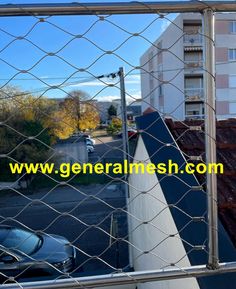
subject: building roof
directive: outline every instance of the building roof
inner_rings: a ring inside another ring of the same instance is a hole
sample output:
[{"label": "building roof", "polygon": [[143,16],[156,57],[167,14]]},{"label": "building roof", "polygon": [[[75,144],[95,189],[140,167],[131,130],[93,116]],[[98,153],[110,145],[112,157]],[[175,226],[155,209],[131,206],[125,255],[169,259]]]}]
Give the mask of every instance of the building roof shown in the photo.
[{"label": "building roof", "polygon": [[[177,228],[188,256],[191,265],[207,264],[207,247],[203,250],[198,249],[207,245],[207,219],[206,204],[207,196],[203,189],[200,187],[201,181],[199,182],[194,175],[191,175],[184,172],[173,175],[165,175],[156,173]],[[137,126],[140,131],[146,148],[152,163],[156,164],[161,163],[167,163],[170,159],[180,166],[185,164],[186,160],[180,150],[176,142],[166,124],[161,118],[157,111],[140,117],[136,118]],[[197,278],[200,288],[208,289],[211,288],[217,289],[228,288],[235,288],[236,278],[236,274],[228,274],[226,279],[224,275]],[[236,260],[236,251],[230,239],[228,234],[219,220],[219,240],[220,262],[230,262]],[[203,142],[203,138],[199,132],[195,132],[195,136],[198,141],[195,146],[195,139],[190,136],[183,136],[181,132],[177,130],[172,131],[176,133],[175,138],[179,141],[183,139],[189,149],[193,147],[198,150],[198,144]],[[168,123],[169,127],[174,123]],[[182,128],[187,130],[188,126]],[[195,248],[192,246],[200,246]]]},{"label": "building roof", "polygon": [[134,115],[135,116],[141,115],[141,106],[139,105],[130,105],[128,106],[127,107],[127,113],[130,113]]},{"label": "building roof", "polygon": [[[231,238],[236,248],[236,224],[235,226],[236,218],[236,141],[235,143],[236,135],[236,119],[225,120],[217,121],[217,162],[224,164],[224,174],[219,174],[217,175],[219,214],[220,218]],[[186,157],[194,155],[200,155],[205,159],[204,148],[204,126],[202,121],[194,121],[174,122],[169,118],[166,123],[176,141],[183,152],[185,153]],[[202,127],[202,132],[189,130],[189,126],[198,125]],[[196,175],[200,183],[204,183],[206,179],[201,175]]]}]

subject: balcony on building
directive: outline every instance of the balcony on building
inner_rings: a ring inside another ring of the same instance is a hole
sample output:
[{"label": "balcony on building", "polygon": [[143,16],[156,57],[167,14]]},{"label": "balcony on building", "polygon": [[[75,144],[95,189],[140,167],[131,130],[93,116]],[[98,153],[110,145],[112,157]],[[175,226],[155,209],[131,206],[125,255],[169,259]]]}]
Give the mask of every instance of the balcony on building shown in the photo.
[{"label": "balcony on building", "polygon": [[189,120],[192,119],[204,119],[204,103],[186,103],[185,106],[185,119]]},{"label": "balcony on building", "polygon": [[203,102],[204,100],[204,94],[203,81],[203,77],[202,75],[194,76],[190,75],[192,76],[186,76],[184,81],[185,85],[184,90],[185,98],[185,102]]},{"label": "balcony on building", "polygon": [[198,72],[203,69],[203,56],[202,47],[189,47],[188,49],[184,51],[184,64],[185,72],[190,73],[190,70],[192,74],[193,73]]},{"label": "balcony on building", "polygon": [[186,114],[185,117],[186,120],[203,120],[204,118],[204,114]]},{"label": "balcony on building", "polygon": [[203,88],[197,87],[199,88],[185,88],[185,101],[188,102],[196,102],[203,101],[204,99],[204,92]]},{"label": "balcony on building", "polygon": [[185,46],[201,46],[203,42],[202,31],[202,27],[200,23],[196,22],[197,23],[184,23],[183,30],[184,35],[183,37],[183,41]]}]

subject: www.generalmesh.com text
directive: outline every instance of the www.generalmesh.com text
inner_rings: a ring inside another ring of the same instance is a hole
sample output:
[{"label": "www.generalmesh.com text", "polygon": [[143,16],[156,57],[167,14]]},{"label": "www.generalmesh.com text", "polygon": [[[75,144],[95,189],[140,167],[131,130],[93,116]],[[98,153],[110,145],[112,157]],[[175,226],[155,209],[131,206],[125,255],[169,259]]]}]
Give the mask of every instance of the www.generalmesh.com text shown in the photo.
[{"label": "www.generalmesh.com text", "polygon": [[85,174],[129,174],[146,174],[144,173],[153,174],[157,173],[160,174],[185,174],[183,173],[192,174],[196,173],[203,174],[207,173],[212,174],[224,174],[224,167],[222,163],[214,163],[206,164],[201,162],[196,164],[192,163],[187,163],[180,165],[170,160],[166,163],[160,163],[156,164],[152,163],[138,162],[129,163],[125,159],[123,163],[108,163],[110,162],[104,164],[99,162],[94,164],[90,163],[72,163],[74,164],[66,163],[61,163],[58,167],[53,163],[10,163],[9,167],[12,174],[36,174],[39,172],[49,175],[52,174],[59,174],[61,177],[66,178],[70,177],[70,175]]}]

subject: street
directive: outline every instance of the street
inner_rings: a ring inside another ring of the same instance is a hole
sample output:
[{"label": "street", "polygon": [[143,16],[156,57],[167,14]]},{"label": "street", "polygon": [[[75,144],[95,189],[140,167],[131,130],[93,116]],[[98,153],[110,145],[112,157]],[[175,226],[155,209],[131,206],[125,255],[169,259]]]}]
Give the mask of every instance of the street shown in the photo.
[{"label": "street", "polygon": [[106,136],[108,137],[102,137],[96,138],[95,151],[89,155],[89,161],[92,162],[98,162],[103,160],[107,161],[111,160],[115,161],[119,161],[124,158],[123,157],[123,150],[122,139],[113,139],[112,137]]},{"label": "street", "polygon": [[[39,230],[51,234],[56,234],[66,237],[77,249],[77,260],[78,266],[77,271],[89,272],[116,268],[117,264],[121,269],[128,265],[128,250],[125,240],[119,241],[119,259],[117,259],[116,250],[116,244],[110,245],[110,233],[111,219],[112,213],[118,224],[118,237],[126,239],[127,231],[127,226],[126,215],[124,211],[125,207],[124,188],[122,184],[82,186],[75,189],[65,186],[56,188],[48,194],[44,191],[28,197],[33,198],[33,202],[27,200],[23,197],[15,194],[10,194],[10,199],[0,198],[1,216],[1,224],[7,224],[30,229],[35,231]],[[97,194],[100,190],[101,194]]]},{"label": "street", "polygon": [[[93,273],[113,271],[117,268],[124,268],[129,265],[128,258],[127,231],[127,224],[125,192],[124,183],[115,181],[107,184],[71,185],[57,185],[53,188],[38,189],[21,195],[17,192],[11,191],[6,195],[3,194],[0,199],[1,220],[1,224],[7,224],[32,230],[37,231],[64,236],[76,247],[77,255],[77,268],[74,274],[83,272],[84,275]],[[89,161],[94,162],[103,160],[108,161],[112,161],[121,160],[123,155],[122,149],[116,148],[123,145],[120,139],[116,140],[101,138],[100,140],[96,139],[95,152],[90,155]],[[119,240],[117,243],[111,240],[110,232],[112,232],[111,223],[112,218],[118,223],[117,236]]]}]

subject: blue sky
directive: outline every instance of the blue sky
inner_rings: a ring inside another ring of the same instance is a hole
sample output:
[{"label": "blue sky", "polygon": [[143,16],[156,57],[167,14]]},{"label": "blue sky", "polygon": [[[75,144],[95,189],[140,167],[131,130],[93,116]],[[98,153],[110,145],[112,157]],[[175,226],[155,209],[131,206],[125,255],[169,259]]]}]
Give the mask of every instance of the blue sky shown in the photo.
[{"label": "blue sky", "polygon": [[[47,18],[45,22],[40,22],[36,17],[6,17],[0,18],[0,61],[1,65],[0,76],[0,83],[2,87],[6,85],[17,85],[23,90],[31,91],[38,95],[44,95],[48,97],[66,97],[66,92],[76,89],[82,89],[93,97],[100,100],[108,100],[119,97],[120,89],[105,85],[93,77],[118,71],[119,67],[123,66],[128,75],[125,80],[127,92],[134,98],[140,98],[140,78],[138,70],[134,70],[132,66],[138,66],[140,57],[150,45],[149,41],[152,42],[157,39],[161,32],[168,24],[168,20],[158,19],[158,15],[116,15],[107,17],[101,22],[97,16],[55,16]],[[47,1],[25,1],[25,3],[51,3]],[[49,85],[61,85],[61,89],[49,89]],[[131,34],[142,31],[142,37],[136,37]],[[74,35],[83,35],[83,38],[74,38]],[[70,1],[54,1],[62,4]],[[9,3],[22,3],[22,1],[12,1]],[[47,56],[48,52],[56,54],[53,56]],[[112,81],[104,78],[105,82],[112,83]],[[106,54],[106,51],[115,51],[111,54]],[[10,1],[0,1],[1,5]],[[25,39],[15,39],[20,36]],[[173,19],[174,15],[167,17]],[[83,68],[84,72],[77,70]]]}]

